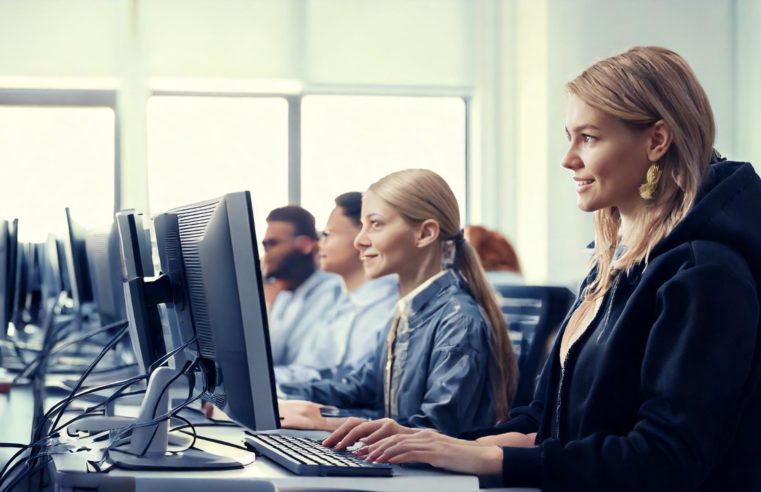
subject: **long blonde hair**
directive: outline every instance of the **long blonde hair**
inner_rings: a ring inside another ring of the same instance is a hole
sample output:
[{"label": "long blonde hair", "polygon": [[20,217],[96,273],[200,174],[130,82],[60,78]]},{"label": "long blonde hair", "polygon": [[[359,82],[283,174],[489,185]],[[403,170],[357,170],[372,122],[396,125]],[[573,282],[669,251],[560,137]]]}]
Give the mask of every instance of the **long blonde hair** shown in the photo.
[{"label": "long blonde hair", "polygon": [[628,271],[634,266],[644,262],[646,268],[652,249],[682,221],[693,206],[702,179],[711,159],[715,135],[715,124],[712,110],[706,94],[686,61],[673,51],[659,47],[635,47],[623,53],[598,62],[566,85],[568,92],[593,107],[617,118],[634,131],[646,129],[661,119],[673,133],[672,142],[659,164],[663,174],[655,187],[654,199],[649,202],[641,219],[634,226],[625,251],[618,259],[613,258],[619,243],[620,214],[616,207],[594,211],[595,243],[592,266],[597,268],[596,276],[588,284],[583,294],[583,301],[569,321],[568,329],[574,328],[611,286],[613,271]]},{"label": "long blonde hair", "polygon": [[[369,189],[395,210],[410,224],[418,224],[430,218],[438,222],[440,229],[440,246],[443,250],[445,242],[457,237],[460,232],[460,217],[458,203],[452,191],[443,178],[430,170],[420,169],[411,169],[393,173],[372,184]],[[454,267],[464,277],[475,300],[485,311],[491,330],[491,358],[490,371],[495,403],[495,414],[498,421],[506,420],[512,398],[517,388],[517,364],[508,335],[507,324],[485,277],[483,270],[473,249],[466,241],[455,241]]]}]

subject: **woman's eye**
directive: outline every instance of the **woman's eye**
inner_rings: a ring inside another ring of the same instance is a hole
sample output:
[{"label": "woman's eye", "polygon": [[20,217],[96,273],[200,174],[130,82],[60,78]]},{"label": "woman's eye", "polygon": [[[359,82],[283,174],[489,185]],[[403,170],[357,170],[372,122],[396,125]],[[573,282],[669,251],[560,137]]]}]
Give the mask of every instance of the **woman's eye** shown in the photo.
[{"label": "woman's eye", "polygon": [[583,141],[586,143],[591,143],[596,140],[596,137],[590,135],[584,134],[583,136],[582,134]]}]

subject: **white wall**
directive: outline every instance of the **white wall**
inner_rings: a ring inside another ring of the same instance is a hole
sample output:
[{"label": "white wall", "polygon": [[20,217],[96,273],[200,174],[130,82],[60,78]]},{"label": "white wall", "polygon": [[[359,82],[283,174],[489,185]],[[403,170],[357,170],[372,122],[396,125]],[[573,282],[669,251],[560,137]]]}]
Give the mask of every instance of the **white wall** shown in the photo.
[{"label": "white wall", "polygon": [[761,172],[761,30],[759,26],[761,22],[761,3],[757,0],[737,0],[735,34],[734,40],[736,53],[736,86],[734,91],[736,107],[735,123],[736,127],[736,159],[753,162],[756,171]]},{"label": "white wall", "polygon": [[[713,106],[718,129],[717,147],[726,155],[734,156],[736,147],[735,68],[733,45],[734,2],[710,0],[661,1],[657,0],[546,0],[546,8],[534,1],[524,0],[518,4],[530,4],[514,21],[520,25],[525,18],[537,17],[537,10],[546,12],[545,24],[537,29],[547,35],[538,49],[536,42],[518,51],[534,56],[536,65],[543,68],[516,76],[543,96],[526,103],[536,109],[522,111],[521,116],[534,128],[538,119],[544,119],[543,134],[526,142],[536,145],[537,160],[521,159],[516,164],[525,176],[522,185],[534,184],[543,194],[547,206],[524,210],[518,222],[529,225],[518,229],[525,232],[518,237],[519,255],[529,256],[538,248],[546,254],[544,262],[534,261],[527,265],[529,278],[540,282],[548,280],[563,284],[574,284],[584,274],[586,257],[582,250],[593,238],[591,216],[577,211],[575,194],[568,172],[559,166],[567,144],[563,129],[566,98],[563,85],[597,60],[618,53],[636,45],[661,45],[677,51],[690,63],[707,92]],[[540,71],[545,76],[541,81],[534,80]],[[519,155],[531,154],[520,150]]]},{"label": "white wall", "polygon": [[761,161],[761,66],[760,1],[753,0],[389,0],[3,0],[0,4],[0,86],[19,86],[20,77],[34,77],[54,86],[103,85],[117,87],[122,150],[120,182],[123,205],[145,210],[147,203],[145,148],[145,102],[157,78],[173,78],[179,86],[203,79],[223,87],[225,82],[260,80],[295,82],[302,87],[336,90],[462,94],[471,98],[469,160],[470,219],[501,229],[516,241],[529,281],[574,284],[585,271],[581,249],[592,237],[591,218],[575,209],[575,194],[566,173],[558,166],[566,145],[563,129],[565,101],[563,84],[595,61],[635,45],[660,44],[679,51],[691,63],[709,95],[717,118],[719,150],[733,158]]}]

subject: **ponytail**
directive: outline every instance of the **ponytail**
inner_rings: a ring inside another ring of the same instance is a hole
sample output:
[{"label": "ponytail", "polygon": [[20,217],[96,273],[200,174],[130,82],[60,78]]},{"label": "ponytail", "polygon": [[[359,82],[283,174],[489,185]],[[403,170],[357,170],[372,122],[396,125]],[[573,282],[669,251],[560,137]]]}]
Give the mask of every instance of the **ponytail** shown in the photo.
[{"label": "ponytail", "polygon": [[507,419],[512,400],[517,390],[517,363],[508,334],[508,327],[491,287],[485,276],[479,260],[472,246],[466,240],[455,240],[456,247],[454,266],[466,280],[472,295],[485,312],[491,331],[490,337],[492,354],[490,368],[490,373],[493,389],[497,421],[503,421]]}]

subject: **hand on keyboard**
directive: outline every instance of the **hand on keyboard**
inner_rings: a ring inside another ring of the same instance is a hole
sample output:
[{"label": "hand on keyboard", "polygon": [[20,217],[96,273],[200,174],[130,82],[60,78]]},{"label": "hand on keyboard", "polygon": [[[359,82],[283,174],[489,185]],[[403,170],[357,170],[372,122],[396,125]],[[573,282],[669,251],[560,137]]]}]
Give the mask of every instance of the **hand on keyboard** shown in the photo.
[{"label": "hand on keyboard", "polygon": [[413,434],[397,434],[361,449],[356,454],[365,456],[367,461],[377,463],[399,464],[408,463],[426,463],[436,467],[459,472],[480,475],[491,475],[500,473],[502,468],[502,449],[496,446],[482,446],[477,443],[453,438],[431,430],[423,430]]},{"label": "hand on keyboard", "polygon": [[314,476],[323,475],[380,476],[392,476],[392,468],[388,465],[380,465],[368,463],[347,451],[338,451],[323,447],[319,442],[306,438],[275,434],[256,433],[249,435],[246,439],[246,444],[271,460],[297,474]]},{"label": "hand on keyboard", "polygon": [[350,417],[337,429],[327,438],[322,442],[325,446],[339,449],[343,449],[359,441],[367,444],[371,444],[390,436],[398,434],[411,434],[419,431],[421,429],[413,429],[401,425],[392,419],[387,418],[368,421],[364,419],[354,417]]}]

